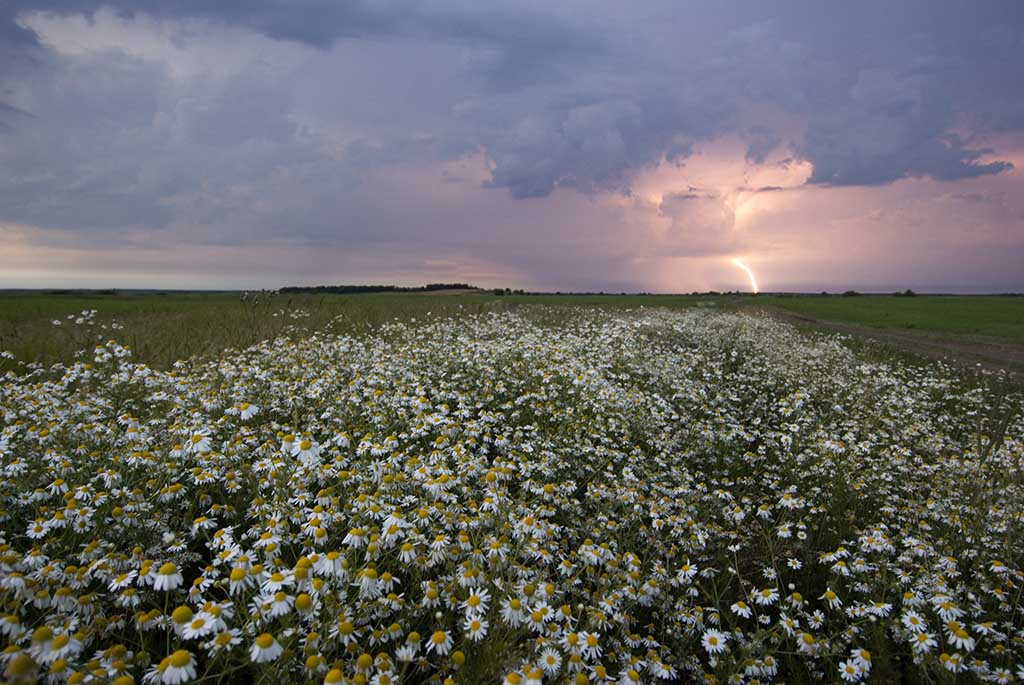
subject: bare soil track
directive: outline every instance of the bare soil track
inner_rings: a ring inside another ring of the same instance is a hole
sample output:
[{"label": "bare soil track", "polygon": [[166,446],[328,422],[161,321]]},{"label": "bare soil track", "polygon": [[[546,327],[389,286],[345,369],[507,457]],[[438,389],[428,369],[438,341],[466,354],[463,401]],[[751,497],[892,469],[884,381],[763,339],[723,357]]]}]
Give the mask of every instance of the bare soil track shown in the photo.
[{"label": "bare soil track", "polygon": [[1024,346],[989,340],[979,340],[954,336],[945,336],[900,329],[887,329],[819,319],[775,307],[761,306],[760,310],[778,319],[822,330],[836,332],[880,342],[903,351],[944,361],[950,364],[966,368],[1005,372],[1010,380],[1024,384]]}]

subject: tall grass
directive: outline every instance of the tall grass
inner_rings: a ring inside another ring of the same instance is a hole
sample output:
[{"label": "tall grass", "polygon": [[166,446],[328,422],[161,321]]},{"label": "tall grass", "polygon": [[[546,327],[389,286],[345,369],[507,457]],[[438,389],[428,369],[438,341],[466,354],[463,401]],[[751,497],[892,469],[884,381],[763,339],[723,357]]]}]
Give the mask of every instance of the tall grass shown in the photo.
[{"label": "tall grass", "polygon": [[282,336],[301,338],[329,326],[335,332],[367,332],[386,322],[478,312],[495,307],[492,298],[473,296],[385,295],[324,295],[216,294],[89,296],[26,294],[0,296],[0,350],[11,353],[15,360],[4,360],[0,369],[35,364],[47,365],[72,359],[77,352],[112,338],[132,349],[134,358],[155,368],[167,369],[176,361],[196,356],[210,356]]}]

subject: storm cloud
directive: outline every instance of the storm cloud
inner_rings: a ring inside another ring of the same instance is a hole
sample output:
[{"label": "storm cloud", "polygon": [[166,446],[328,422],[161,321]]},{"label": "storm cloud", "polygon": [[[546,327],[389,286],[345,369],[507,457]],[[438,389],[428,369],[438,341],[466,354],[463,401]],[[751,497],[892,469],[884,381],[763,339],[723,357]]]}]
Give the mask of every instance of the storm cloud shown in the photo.
[{"label": "storm cloud", "polygon": [[[715,3],[469,2],[458,0],[367,2],[59,2],[15,0],[0,10],[0,224],[18,227],[26,250],[113,245],[277,246],[302,260],[303,250],[337,249],[366,256],[367,271],[383,253],[393,254],[394,277],[415,278],[424,272],[424,252],[455,253],[487,277],[543,285],[551,248],[576,264],[563,270],[568,287],[600,285],[599,270],[619,284],[643,289],[648,260],[706,258],[758,249],[786,251],[750,223],[755,209],[767,216],[795,198],[846,189],[915,185],[938,194],[941,184],[965,184],[962,193],[996,192],[984,185],[1020,184],[1016,168],[1024,126],[1024,8],[1018,3]],[[1020,249],[1015,228],[1007,237],[1010,253]],[[337,276],[326,265],[308,278]],[[535,240],[534,252],[509,249]]]}]

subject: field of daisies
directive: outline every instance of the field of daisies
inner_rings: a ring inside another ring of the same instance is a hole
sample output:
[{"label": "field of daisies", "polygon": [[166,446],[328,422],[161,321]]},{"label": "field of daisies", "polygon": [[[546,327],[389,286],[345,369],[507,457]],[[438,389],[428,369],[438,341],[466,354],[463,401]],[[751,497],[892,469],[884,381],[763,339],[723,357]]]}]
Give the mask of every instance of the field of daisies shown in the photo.
[{"label": "field of daisies", "polygon": [[1024,673],[1024,401],[1018,389],[968,379],[939,364],[921,366],[854,353],[837,338],[810,338],[767,318],[710,311],[524,309],[392,324],[356,336],[325,331],[304,339],[280,339],[162,371],[134,362],[129,350],[111,341],[66,364],[7,372],[0,390],[0,627],[4,678],[11,682],[92,683],[496,683],[1023,682]]}]

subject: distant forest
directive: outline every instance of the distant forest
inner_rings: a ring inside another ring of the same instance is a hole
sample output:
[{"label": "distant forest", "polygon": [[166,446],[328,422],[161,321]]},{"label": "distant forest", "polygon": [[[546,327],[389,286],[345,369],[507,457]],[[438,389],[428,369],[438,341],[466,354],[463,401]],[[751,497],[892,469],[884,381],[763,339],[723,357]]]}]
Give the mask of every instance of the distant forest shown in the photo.
[{"label": "distant forest", "polygon": [[443,290],[478,290],[475,286],[463,283],[432,283],[424,286],[410,287],[404,287],[392,285],[329,285],[302,287],[283,287],[278,291],[283,294],[294,293],[323,293],[342,294],[365,293],[398,292],[427,292]]}]

